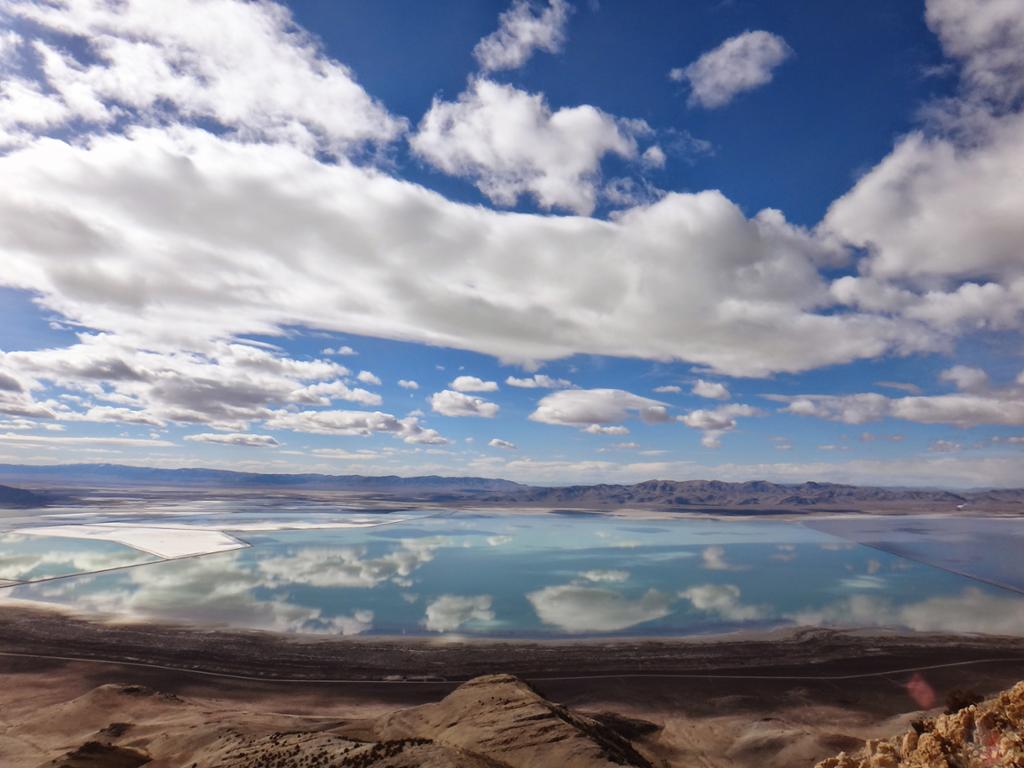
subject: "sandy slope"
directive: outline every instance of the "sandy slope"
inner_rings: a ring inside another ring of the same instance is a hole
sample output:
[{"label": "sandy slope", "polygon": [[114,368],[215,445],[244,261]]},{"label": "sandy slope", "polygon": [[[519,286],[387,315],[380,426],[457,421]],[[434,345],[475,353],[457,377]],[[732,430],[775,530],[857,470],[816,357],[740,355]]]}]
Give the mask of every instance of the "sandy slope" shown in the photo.
[{"label": "sandy slope", "polygon": [[609,714],[600,700],[585,709],[555,704],[518,679],[507,675],[485,676],[466,683],[439,700],[405,708],[371,700],[353,701],[339,691],[255,695],[257,691],[220,691],[221,696],[163,693],[141,684],[96,683],[98,673],[86,663],[12,672],[0,678],[0,764],[6,768],[115,768],[195,766],[205,768],[316,768],[370,766],[378,768],[497,768],[581,768],[613,766],[711,768],[809,768],[829,754],[858,751],[868,738],[901,731],[928,713],[910,712],[882,717],[858,706],[822,705],[796,691],[781,697],[775,708],[756,710],[743,695],[703,696],[697,713],[684,707],[666,708],[657,698],[621,708],[626,714]]}]

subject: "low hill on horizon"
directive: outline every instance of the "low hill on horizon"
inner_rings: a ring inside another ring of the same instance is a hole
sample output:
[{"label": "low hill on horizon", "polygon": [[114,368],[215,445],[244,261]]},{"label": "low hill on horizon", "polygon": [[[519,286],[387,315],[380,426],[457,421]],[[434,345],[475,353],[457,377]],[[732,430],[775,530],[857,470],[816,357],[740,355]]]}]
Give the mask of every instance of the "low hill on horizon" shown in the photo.
[{"label": "low hill on horizon", "polygon": [[[487,505],[516,505],[579,508],[646,507],[665,509],[765,509],[798,510],[817,506],[854,509],[869,505],[941,505],[945,508],[998,507],[1024,510],[1024,489],[956,490],[862,486],[822,482],[785,484],[762,481],[729,482],[714,480],[653,480],[632,484],[606,484],[555,486],[531,486],[507,480],[481,477],[328,475],[315,473],[297,474],[276,474],[197,468],[172,469],[108,464],[42,465],[0,464],[0,481],[46,488],[83,487],[172,487],[234,490],[261,489],[308,491],[340,491],[393,498],[443,502],[461,500]],[[7,505],[14,505],[19,496],[27,502],[41,494],[10,487]],[[0,504],[5,502],[0,490]]]},{"label": "low hill on horizon", "polygon": [[28,508],[42,506],[50,502],[53,498],[48,495],[20,488],[0,485],[0,507],[15,508]]}]

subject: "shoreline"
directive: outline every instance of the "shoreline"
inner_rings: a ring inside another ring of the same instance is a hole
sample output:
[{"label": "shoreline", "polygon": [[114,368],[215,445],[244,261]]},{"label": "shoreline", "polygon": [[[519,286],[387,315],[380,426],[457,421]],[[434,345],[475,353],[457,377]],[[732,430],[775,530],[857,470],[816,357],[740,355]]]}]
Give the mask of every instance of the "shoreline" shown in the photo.
[{"label": "shoreline", "polygon": [[[483,676],[513,675],[546,702],[535,711],[547,718],[541,726],[565,724],[559,712],[573,711],[626,731],[630,743],[651,758],[651,765],[700,765],[706,768],[807,768],[838,751],[861,748],[866,740],[905,731],[910,722],[940,708],[947,694],[962,689],[989,696],[1024,679],[1024,638],[801,628],[682,638],[624,638],[540,641],[474,639],[293,636],[264,631],[234,631],[151,623],[113,624],[90,621],[47,609],[0,606],[0,725],[0,762],[30,767],[69,753],[69,748],[99,741],[143,748],[170,765],[204,764],[204,743],[253,754],[286,738],[286,749],[322,738],[352,737],[365,749],[397,738],[390,725],[418,717],[412,707],[447,707],[446,697],[479,688]],[[497,738],[508,739],[509,729],[538,725],[501,706],[500,689],[487,689],[473,707]],[[443,726],[476,717],[454,707],[438,717]],[[913,693],[923,685],[933,698],[923,704]]]},{"label": "shoreline", "polygon": [[0,652],[5,654],[49,656],[67,661],[148,664],[175,670],[244,677],[262,681],[345,680],[368,683],[399,679],[426,679],[439,683],[461,681],[499,670],[528,679],[733,676],[785,679],[845,679],[922,668],[1019,661],[1024,673],[1024,638],[980,635],[955,635],[798,627],[710,636],[554,639],[543,640],[448,637],[414,637],[290,635],[260,630],[239,630],[146,622],[117,623],[99,622],[58,611],[9,605],[0,608]]}]

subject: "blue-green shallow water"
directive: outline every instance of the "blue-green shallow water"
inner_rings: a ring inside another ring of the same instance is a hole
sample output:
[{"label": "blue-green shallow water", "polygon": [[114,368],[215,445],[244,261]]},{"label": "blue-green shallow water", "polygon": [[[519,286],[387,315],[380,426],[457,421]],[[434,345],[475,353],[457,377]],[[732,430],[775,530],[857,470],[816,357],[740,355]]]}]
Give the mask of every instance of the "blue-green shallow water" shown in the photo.
[{"label": "blue-green shallow water", "polygon": [[434,635],[443,633],[503,637],[671,636],[795,625],[888,626],[925,631],[1024,634],[1024,599],[1015,594],[792,523],[700,520],[642,521],[615,518],[462,514],[450,517],[421,518],[373,529],[328,529],[240,534],[254,546],[249,549],[5,589],[10,597],[70,606],[82,611],[237,627],[337,634]]},{"label": "blue-green shallow water", "polygon": [[26,536],[14,532],[0,533],[0,581],[24,581],[152,562],[159,558],[124,545],[105,541],[85,541],[70,538]]}]

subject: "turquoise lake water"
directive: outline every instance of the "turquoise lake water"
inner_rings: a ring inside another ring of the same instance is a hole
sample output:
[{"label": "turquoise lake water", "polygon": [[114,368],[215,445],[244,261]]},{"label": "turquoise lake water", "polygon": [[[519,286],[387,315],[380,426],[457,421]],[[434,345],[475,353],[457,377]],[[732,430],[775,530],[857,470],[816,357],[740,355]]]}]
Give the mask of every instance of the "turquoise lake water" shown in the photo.
[{"label": "turquoise lake water", "polygon": [[0,593],[10,598],[74,607],[82,612],[278,631],[354,635],[456,635],[537,638],[613,636],[677,636],[796,625],[899,628],[909,630],[1024,635],[1024,598],[1013,592],[797,523],[773,521],[639,520],[583,515],[420,515],[396,524],[367,528],[236,532],[250,548],[180,560],[151,562],[152,557],[115,543],[12,535],[0,536],[0,579],[29,579],[148,562],[140,566],[6,587]]}]

